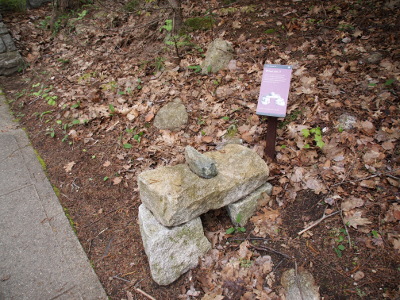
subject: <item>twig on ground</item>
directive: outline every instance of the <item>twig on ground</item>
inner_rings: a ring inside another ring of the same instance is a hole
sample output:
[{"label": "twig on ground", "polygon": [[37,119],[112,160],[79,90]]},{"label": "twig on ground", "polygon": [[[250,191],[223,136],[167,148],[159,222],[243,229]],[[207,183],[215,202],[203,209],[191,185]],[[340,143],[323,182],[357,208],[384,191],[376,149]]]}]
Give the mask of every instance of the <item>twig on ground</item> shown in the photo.
[{"label": "twig on ground", "polygon": [[341,212],[341,210],[337,211],[331,214],[327,215],[325,215],[325,211],[322,217],[309,226],[302,230],[303,231],[298,232],[298,235],[300,235],[314,227],[320,223],[327,218],[328,218]]},{"label": "twig on ground", "polygon": [[150,295],[139,288],[134,288],[135,291],[143,295],[149,299],[153,300],[157,300],[155,298]]},{"label": "twig on ground", "polygon": [[272,248],[264,246],[257,246],[251,245],[251,247],[257,250],[262,251],[270,251],[280,255],[288,259],[290,259],[292,258],[288,255],[284,253],[278,251]]},{"label": "twig on ground", "polygon": [[384,175],[388,176],[390,175],[386,175],[392,173],[400,169],[400,168],[397,168],[390,171],[384,172],[379,172],[369,176],[357,179],[352,180],[342,181],[342,182],[331,185],[331,187],[333,187],[341,185],[345,183],[356,182],[357,182],[369,179],[380,176]]}]

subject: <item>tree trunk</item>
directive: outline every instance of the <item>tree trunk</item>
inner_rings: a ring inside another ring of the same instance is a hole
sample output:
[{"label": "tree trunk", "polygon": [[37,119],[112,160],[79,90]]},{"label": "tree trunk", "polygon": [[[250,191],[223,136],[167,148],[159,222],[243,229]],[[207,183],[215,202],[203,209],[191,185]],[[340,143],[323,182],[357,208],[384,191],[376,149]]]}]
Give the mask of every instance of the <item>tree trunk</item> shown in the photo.
[{"label": "tree trunk", "polygon": [[178,34],[183,24],[183,20],[181,4],[181,0],[168,0],[168,1],[172,8],[174,12],[173,25],[173,30],[174,34]]}]

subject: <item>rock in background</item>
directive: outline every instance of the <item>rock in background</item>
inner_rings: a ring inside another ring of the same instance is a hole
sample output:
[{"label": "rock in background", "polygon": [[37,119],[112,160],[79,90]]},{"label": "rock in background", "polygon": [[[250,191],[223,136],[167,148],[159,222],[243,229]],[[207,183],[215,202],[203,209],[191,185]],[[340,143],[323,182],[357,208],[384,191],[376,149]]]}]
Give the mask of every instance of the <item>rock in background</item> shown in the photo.
[{"label": "rock in background", "polygon": [[142,204],[139,206],[139,222],[141,234],[146,254],[148,257],[151,274],[154,281],[161,285],[167,285],[173,282],[177,279],[184,273],[198,265],[199,257],[203,255],[211,248],[211,244],[204,235],[203,228],[200,218],[196,218],[180,226],[169,228],[163,226],[157,221],[149,210]]},{"label": "rock in background", "polygon": [[300,299],[305,300],[316,300],[320,299],[319,291],[319,287],[315,285],[315,281],[312,275],[309,271],[299,268],[298,270],[292,269],[286,271],[282,274],[281,283],[285,290],[286,300],[296,300]]},{"label": "rock in background", "polygon": [[24,66],[24,62],[21,56],[17,50],[15,46],[12,38],[6,26],[2,21],[2,17],[0,14],[0,76],[4,75],[6,76],[11,75],[16,72]]},{"label": "rock in background", "polygon": [[201,66],[202,68],[202,74],[206,74],[210,72],[217,72],[222,69],[226,68],[233,57],[233,48],[231,43],[224,40],[218,38],[209,44],[206,54],[206,57],[204,61]]},{"label": "rock in background", "polygon": [[169,103],[165,105],[160,109],[155,117],[154,122],[154,126],[161,130],[165,130],[178,131],[181,127],[187,123],[188,119],[188,115],[185,107],[179,98],[175,98],[174,101]]}]

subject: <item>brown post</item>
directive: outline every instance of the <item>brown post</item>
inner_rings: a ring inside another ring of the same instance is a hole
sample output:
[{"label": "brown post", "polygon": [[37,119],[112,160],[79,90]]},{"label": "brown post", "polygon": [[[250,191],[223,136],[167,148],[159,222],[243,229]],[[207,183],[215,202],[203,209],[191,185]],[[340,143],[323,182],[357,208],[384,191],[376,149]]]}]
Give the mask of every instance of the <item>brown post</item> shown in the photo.
[{"label": "brown post", "polygon": [[273,160],[275,160],[275,151],[276,137],[277,123],[277,119],[278,118],[269,116],[268,119],[267,124],[266,141],[266,145],[265,152],[266,156],[272,159]]}]

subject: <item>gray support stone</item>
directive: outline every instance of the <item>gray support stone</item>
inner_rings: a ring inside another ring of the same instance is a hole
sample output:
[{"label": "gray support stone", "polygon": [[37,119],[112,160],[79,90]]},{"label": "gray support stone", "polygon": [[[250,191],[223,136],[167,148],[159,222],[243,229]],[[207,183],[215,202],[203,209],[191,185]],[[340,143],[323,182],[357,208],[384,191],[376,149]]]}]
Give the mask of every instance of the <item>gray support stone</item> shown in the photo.
[{"label": "gray support stone", "polygon": [[144,246],[149,262],[151,274],[154,281],[161,285],[167,285],[175,281],[183,274],[189,270],[197,266],[199,257],[203,255],[211,248],[211,244],[204,235],[202,224],[200,218],[196,218],[180,226],[168,228],[161,225],[147,208],[142,204],[139,208],[139,222],[141,234]]},{"label": "gray support stone", "polygon": [[[252,193],[246,197],[236,202],[229,204],[226,208],[232,222],[235,226],[245,226],[248,220],[253,216],[257,209],[257,203],[261,196],[265,193],[269,195],[272,193],[272,185],[269,183],[265,183],[260,187]],[[239,216],[240,222],[237,222]]]},{"label": "gray support stone", "polygon": [[212,209],[218,209],[245,197],[266,182],[269,174],[268,166],[255,152],[248,148],[237,144],[229,144],[219,151],[204,153],[209,157],[215,160],[218,167],[218,175],[210,179],[201,178],[192,172],[186,164],[169,167],[163,167],[143,172],[138,177],[138,182],[141,200],[154,215],[157,220],[165,226],[176,226],[191,220]]}]

